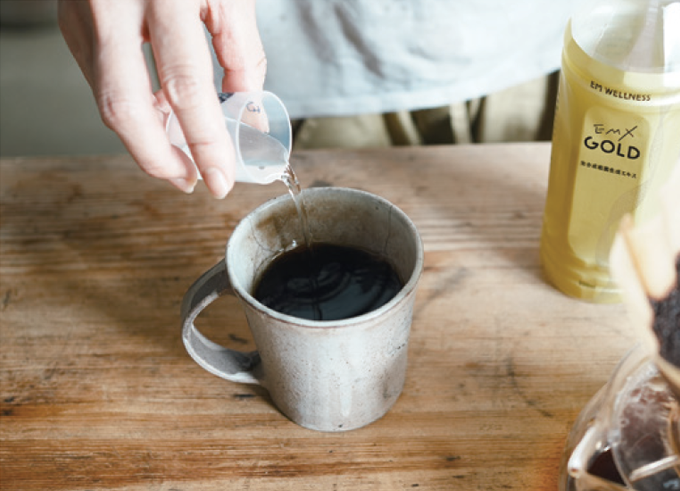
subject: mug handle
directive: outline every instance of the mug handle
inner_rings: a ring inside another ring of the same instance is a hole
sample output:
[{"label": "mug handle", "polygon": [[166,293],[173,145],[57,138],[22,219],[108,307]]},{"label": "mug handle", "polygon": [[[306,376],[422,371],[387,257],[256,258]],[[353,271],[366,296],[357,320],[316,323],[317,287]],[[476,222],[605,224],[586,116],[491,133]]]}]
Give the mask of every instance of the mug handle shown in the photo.
[{"label": "mug handle", "polygon": [[262,385],[261,379],[258,375],[260,363],[260,356],[258,351],[242,352],[226,348],[210,340],[200,333],[194,324],[195,319],[204,309],[220,296],[226,293],[234,294],[229,279],[224,258],[198,278],[188,290],[183,299],[181,307],[182,328],[182,336],[185,347],[190,356],[202,367],[209,372],[222,378],[235,382]]}]

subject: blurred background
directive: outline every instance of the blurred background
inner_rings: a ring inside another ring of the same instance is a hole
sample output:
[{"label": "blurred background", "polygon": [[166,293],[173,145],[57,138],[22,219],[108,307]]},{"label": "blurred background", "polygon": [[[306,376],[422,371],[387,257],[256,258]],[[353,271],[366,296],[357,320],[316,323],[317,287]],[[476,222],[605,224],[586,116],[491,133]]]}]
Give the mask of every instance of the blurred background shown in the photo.
[{"label": "blurred background", "polygon": [[124,153],[125,149],[115,134],[102,124],[89,87],[63,40],[56,21],[56,0],[0,0],[0,156],[5,157],[23,155],[63,155]]},{"label": "blurred background", "polygon": [[[0,157],[50,155],[114,154],[126,151],[115,134],[105,127],[100,118],[90,89],[65,43],[57,26],[57,0],[0,0]],[[479,99],[426,110],[385,114],[369,114],[339,118],[314,118],[294,122],[296,148],[367,147],[401,145],[550,140],[558,74],[554,74]]]}]

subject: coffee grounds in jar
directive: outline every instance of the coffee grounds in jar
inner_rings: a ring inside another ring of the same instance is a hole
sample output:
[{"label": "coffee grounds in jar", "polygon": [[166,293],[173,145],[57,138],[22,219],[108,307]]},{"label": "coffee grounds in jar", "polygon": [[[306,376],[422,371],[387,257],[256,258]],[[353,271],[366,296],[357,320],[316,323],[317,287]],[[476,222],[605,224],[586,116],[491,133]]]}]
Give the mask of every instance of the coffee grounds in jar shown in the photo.
[{"label": "coffee grounds in jar", "polygon": [[680,289],[679,285],[680,281],[680,255],[677,256],[676,263],[676,282],[675,286],[666,297],[660,300],[650,298],[650,303],[654,312],[654,317],[653,330],[660,344],[660,356],[668,362],[679,368],[680,368]]}]

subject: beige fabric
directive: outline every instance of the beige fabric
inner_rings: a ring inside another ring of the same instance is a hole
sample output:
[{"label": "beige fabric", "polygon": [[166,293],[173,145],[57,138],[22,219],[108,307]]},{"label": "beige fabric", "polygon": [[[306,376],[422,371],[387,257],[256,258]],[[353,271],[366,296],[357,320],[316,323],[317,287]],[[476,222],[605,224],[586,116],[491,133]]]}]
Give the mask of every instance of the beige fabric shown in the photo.
[{"label": "beige fabric", "polygon": [[475,140],[479,142],[502,142],[544,140],[550,139],[558,78],[553,74],[488,96],[483,99],[479,113],[478,131]]},{"label": "beige fabric", "polygon": [[338,148],[386,147],[391,145],[391,138],[387,131],[386,127],[383,123],[381,115],[375,114],[366,114],[348,117],[311,118],[293,123],[296,129],[293,149]]},{"label": "beige fabric", "polygon": [[348,117],[312,118],[296,122],[295,148],[337,148],[384,147],[394,145],[442,144],[550,140],[558,80],[557,74],[551,74],[482,98],[438,108],[417,111],[380,114],[366,114]]}]

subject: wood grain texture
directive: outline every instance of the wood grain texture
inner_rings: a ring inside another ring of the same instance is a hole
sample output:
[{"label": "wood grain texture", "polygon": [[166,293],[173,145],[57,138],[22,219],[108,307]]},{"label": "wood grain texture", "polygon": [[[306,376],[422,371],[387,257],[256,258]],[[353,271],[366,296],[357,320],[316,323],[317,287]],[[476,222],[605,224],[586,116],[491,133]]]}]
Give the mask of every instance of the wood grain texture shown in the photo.
[{"label": "wood grain texture", "polygon": [[[279,414],[262,388],[226,382],[200,369],[185,352],[180,338],[179,303],[189,285],[222,256],[231,231],[239,220],[266,199],[286,192],[282,184],[263,186],[238,184],[226,201],[213,200],[201,185],[193,196],[184,196],[163,182],[145,176],[128,157],[10,159],[0,160],[0,487],[4,490],[330,490],[491,490],[554,491],[564,440],[578,412],[608,377],[619,358],[635,343],[622,305],[592,305],[566,297],[546,284],[537,257],[548,172],[549,147],[546,143],[366,150],[300,151],[292,161],[304,187],[333,185],[365,189],[391,200],[416,222],[426,248],[425,268],[415,306],[406,385],[402,396],[383,419],[363,429],[341,434],[318,433],[298,427]],[[216,340],[238,349],[254,349],[244,317],[234,298],[223,298],[202,315],[196,325]]]}]

